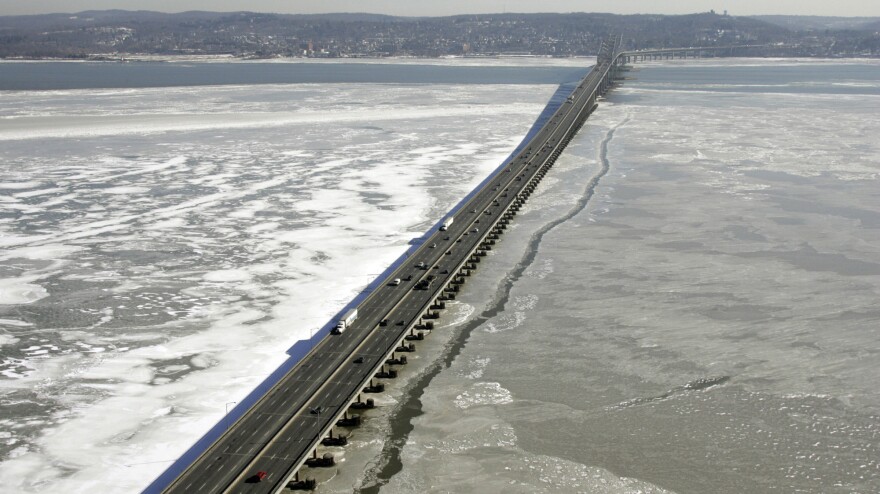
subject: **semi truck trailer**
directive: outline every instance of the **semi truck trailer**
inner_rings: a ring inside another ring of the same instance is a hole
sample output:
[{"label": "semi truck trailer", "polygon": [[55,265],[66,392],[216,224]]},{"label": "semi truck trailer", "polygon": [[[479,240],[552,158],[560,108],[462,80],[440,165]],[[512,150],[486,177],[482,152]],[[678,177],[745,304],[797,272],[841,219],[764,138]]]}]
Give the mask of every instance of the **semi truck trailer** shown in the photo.
[{"label": "semi truck trailer", "polygon": [[441,231],[446,231],[452,224],[454,220],[454,217],[450,216],[442,223],[439,229]]},{"label": "semi truck trailer", "polygon": [[357,319],[358,313],[357,308],[348,310],[338,322],[336,326],[332,332],[335,334],[340,334],[343,332]]}]

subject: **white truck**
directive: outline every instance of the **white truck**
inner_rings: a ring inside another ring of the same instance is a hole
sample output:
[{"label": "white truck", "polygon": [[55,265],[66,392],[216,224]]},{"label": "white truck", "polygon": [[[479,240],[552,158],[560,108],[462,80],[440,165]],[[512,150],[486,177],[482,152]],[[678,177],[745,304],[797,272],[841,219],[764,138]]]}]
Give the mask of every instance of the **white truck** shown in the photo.
[{"label": "white truck", "polygon": [[357,318],[358,312],[356,308],[347,311],[343,316],[338,322],[336,326],[331,332],[335,334],[340,334],[344,332]]},{"label": "white truck", "polygon": [[439,229],[441,231],[446,231],[452,224],[454,220],[454,217],[450,216],[442,223]]}]

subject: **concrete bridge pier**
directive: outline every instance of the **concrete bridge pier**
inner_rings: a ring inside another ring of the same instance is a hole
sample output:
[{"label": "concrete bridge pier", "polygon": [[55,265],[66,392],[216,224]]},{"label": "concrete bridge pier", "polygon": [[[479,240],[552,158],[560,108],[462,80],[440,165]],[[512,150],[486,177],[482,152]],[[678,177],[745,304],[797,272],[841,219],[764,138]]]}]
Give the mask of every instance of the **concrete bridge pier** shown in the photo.
[{"label": "concrete bridge pier", "polygon": [[[371,377],[369,385],[365,387],[362,391],[364,393],[379,393],[384,391],[384,383],[375,383]],[[402,351],[401,348],[409,348],[400,346],[395,350]]]},{"label": "concrete bridge pier", "polygon": [[348,441],[348,436],[344,435],[338,435],[334,436],[334,432],[332,426],[329,431],[328,436],[322,439],[321,445],[326,446],[343,446],[347,445]]},{"label": "concrete bridge pier", "polygon": [[299,471],[297,471],[294,476],[293,480],[289,481],[286,487],[291,490],[314,491],[317,487],[317,483],[316,479],[312,478],[308,478],[302,479],[300,477]]}]

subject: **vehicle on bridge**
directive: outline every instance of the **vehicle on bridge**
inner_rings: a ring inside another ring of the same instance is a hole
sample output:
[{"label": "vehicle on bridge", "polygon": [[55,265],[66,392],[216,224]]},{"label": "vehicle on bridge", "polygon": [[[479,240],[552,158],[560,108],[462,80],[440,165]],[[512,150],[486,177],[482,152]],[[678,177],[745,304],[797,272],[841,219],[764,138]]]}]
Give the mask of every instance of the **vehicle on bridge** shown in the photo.
[{"label": "vehicle on bridge", "polygon": [[455,217],[451,216],[445,220],[441,225],[439,229],[441,231],[446,231],[453,224],[454,218]]},{"label": "vehicle on bridge", "polygon": [[258,483],[266,479],[268,475],[267,472],[263,471],[258,471],[257,473],[248,478],[247,482],[250,483]]},{"label": "vehicle on bridge", "polygon": [[331,333],[335,334],[340,334],[346,330],[357,318],[358,314],[357,308],[348,310],[344,315],[338,322],[336,326]]}]

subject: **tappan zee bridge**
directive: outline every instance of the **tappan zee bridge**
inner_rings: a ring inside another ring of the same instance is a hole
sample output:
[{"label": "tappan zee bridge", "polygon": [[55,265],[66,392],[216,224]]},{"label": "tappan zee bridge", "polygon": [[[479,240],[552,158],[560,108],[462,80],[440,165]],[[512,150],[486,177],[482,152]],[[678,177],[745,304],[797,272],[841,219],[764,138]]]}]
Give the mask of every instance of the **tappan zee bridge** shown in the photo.
[{"label": "tappan zee bridge", "polygon": [[447,216],[442,227],[426,234],[423,242],[355,308],[346,312],[343,331],[325,336],[234,421],[224,425],[223,431],[187,466],[178,461],[145,492],[166,494],[275,493],[290,490],[313,490],[317,481],[299,473],[304,466],[312,470],[336,465],[331,448],[346,445],[348,433],[362,422],[358,411],[374,407],[374,401],[366,396],[383,391],[387,381],[397,377],[397,367],[407,364],[407,357],[434,327],[434,322],[468,279],[475,274],[488,251],[493,250],[519,211],[597,105],[597,100],[611,88],[627,62],[670,56],[690,56],[706,54],[722,48],[635,51],[622,52],[620,35],[604,41],[595,65],[539,130],[465,202]]}]

